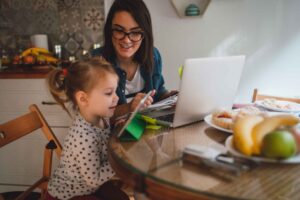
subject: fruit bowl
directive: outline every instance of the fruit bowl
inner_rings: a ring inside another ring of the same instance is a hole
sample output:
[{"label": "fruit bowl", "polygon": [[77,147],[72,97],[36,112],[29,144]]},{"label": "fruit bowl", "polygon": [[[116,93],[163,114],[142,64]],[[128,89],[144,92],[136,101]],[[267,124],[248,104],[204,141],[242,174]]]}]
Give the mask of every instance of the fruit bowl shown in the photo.
[{"label": "fruit bowl", "polygon": [[292,164],[295,164],[300,163],[300,154],[296,154],[295,156],[285,159],[278,159],[268,158],[260,156],[247,156],[241,153],[237,150],[235,148],[233,142],[233,136],[229,136],[226,140],[225,145],[229,153],[234,156],[243,158],[251,160],[257,162],[274,163]]}]

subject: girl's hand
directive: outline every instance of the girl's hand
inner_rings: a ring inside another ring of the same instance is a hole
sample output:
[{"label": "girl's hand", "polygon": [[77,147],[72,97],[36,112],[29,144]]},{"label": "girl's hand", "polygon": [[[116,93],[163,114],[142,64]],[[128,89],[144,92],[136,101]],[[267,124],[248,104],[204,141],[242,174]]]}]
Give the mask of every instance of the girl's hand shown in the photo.
[{"label": "girl's hand", "polygon": [[[138,93],[129,104],[129,108],[130,112],[131,112],[138,106],[140,102],[146,94],[144,93]],[[146,108],[147,107],[153,103],[153,98],[152,98],[155,94],[156,91],[154,89],[151,94],[145,101],[142,107],[142,108]]]}]

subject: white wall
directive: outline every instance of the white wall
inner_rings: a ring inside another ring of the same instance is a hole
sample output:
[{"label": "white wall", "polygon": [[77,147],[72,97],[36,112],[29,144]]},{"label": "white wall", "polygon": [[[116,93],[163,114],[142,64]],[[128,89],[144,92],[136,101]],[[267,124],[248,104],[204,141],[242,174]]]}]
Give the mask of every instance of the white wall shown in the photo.
[{"label": "white wall", "polygon": [[[296,96],[300,97],[300,56],[300,13],[297,8],[300,8],[300,1],[294,0],[212,0],[206,11],[202,17],[190,18],[179,18],[172,6],[169,0],[144,0],[148,7],[151,13],[155,40],[155,46],[159,48],[163,58],[164,69],[163,70],[167,88],[171,89],[178,88],[179,80],[177,72],[177,68],[183,63],[185,58],[244,54],[247,55],[247,59],[241,82],[237,96],[236,102],[248,102],[250,101],[253,88],[257,87],[264,93],[287,96]],[[105,0],[107,9],[113,0]]]}]

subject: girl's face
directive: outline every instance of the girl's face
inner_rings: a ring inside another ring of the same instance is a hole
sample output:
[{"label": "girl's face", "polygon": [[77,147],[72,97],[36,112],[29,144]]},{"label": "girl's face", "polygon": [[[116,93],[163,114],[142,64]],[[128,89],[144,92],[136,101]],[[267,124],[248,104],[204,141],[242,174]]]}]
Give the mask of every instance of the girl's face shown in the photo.
[{"label": "girl's face", "polygon": [[142,30],[134,19],[131,15],[131,14],[125,11],[122,11],[115,13],[114,17],[112,21],[112,42],[117,56],[119,60],[124,60],[133,59],[134,56],[140,47],[143,39],[143,32]]},{"label": "girl's face", "polygon": [[88,94],[88,103],[87,108],[91,118],[104,117],[112,117],[114,113],[119,97],[116,95],[116,91],[118,83],[118,76],[109,72],[106,72],[105,76],[101,77],[96,85]]}]

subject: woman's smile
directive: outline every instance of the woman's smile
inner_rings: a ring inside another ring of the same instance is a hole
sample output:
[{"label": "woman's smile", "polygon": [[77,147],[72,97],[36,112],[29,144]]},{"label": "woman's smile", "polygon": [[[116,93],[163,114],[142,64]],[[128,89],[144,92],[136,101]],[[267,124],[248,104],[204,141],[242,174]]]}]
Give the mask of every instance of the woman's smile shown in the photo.
[{"label": "woman's smile", "polygon": [[129,49],[134,46],[132,45],[134,44],[128,44],[120,43],[120,47],[125,49]]}]

